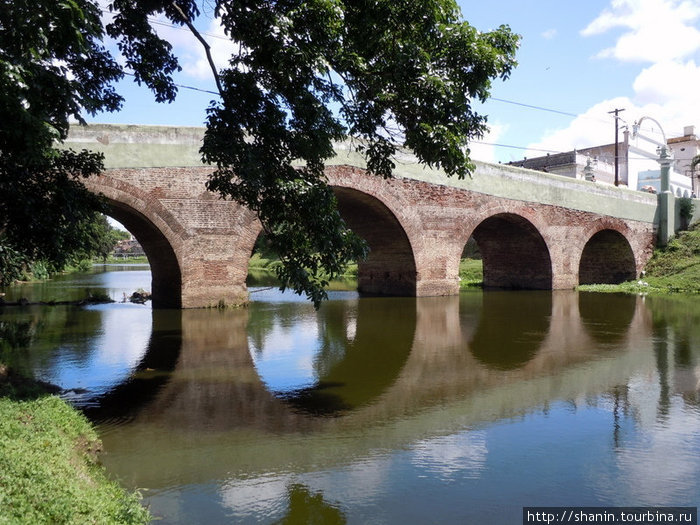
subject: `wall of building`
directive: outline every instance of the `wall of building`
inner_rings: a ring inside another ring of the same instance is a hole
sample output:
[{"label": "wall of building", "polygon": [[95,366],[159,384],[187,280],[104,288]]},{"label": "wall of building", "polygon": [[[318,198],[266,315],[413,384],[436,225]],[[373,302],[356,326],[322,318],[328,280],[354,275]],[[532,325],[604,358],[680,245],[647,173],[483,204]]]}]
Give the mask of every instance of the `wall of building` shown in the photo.
[{"label": "wall of building", "polygon": [[674,161],[673,170],[683,175],[690,176],[691,171],[690,166],[692,159],[700,153],[700,142],[695,134],[695,126],[686,126],[684,129],[684,136],[668,139],[668,144],[673,154]]}]

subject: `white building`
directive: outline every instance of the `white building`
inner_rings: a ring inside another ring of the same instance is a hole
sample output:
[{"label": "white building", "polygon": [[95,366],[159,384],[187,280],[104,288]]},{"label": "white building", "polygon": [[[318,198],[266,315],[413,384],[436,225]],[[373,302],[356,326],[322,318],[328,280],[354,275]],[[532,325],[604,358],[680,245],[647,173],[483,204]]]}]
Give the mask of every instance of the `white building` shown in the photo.
[{"label": "white building", "polygon": [[[659,148],[663,146],[663,141],[658,141],[644,134],[643,130],[634,130],[630,137],[629,131],[625,131],[624,136],[625,145],[624,150],[627,156],[627,186],[640,190],[644,188],[653,188],[657,193],[660,189]],[[698,141],[694,133],[694,126],[686,126],[684,130],[684,136],[665,140],[673,161],[670,173],[670,190],[676,197],[690,197],[695,191],[694,182],[690,168],[690,164],[693,157],[698,154]]]},{"label": "white building", "polygon": [[[509,164],[575,178],[610,184],[615,184],[615,143],[513,162]],[[660,187],[659,148],[663,143],[648,137],[642,129],[632,131],[623,130],[623,141],[618,144],[618,180],[620,185],[643,191],[659,192]],[[673,159],[672,170],[670,174],[670,190],[678,197],[686,197],[699,193],[700,185],[698,179],[700,168],[696,174],[691,173],[690,164],[692,159],[700,153],[700,142],[694,132],[694,126],[684,127],[684,136],[668,139],[667,144]]]}]

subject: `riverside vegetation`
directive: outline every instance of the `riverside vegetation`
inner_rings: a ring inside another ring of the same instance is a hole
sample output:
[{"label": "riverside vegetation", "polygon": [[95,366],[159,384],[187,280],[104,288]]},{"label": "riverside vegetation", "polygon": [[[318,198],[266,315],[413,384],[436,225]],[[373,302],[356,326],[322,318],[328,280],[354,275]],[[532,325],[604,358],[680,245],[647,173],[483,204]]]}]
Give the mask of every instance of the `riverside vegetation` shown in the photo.
[{"label": "riverside vegetation", "polygon": [[108,478],[97,457],[101,445],[95,430],[84,416],[58,397],[50,394],[53,389],[46,385],[16,376],[0,364],[0,510],[0,524],[51,523],[81,524],[88,523],[113,524],[140,524],[150,522],[150,513],[141,505],[139,495],[125,491],[117,482]]}]

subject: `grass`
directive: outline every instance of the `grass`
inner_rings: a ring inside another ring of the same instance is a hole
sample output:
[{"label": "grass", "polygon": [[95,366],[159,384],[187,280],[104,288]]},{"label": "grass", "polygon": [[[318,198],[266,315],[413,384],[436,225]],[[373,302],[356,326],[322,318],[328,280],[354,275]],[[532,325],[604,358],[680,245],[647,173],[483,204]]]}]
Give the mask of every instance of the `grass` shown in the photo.
[{"label": "grass", "polygon": [[480,287],[483,285],[483,267],[482,260],[466,258],[465,259],[461,259],[459,268],[460,286],[461,289]]},{"label": "grass", "polygon": [[141,504],[138,494],[129,493],[108,477],[96,458],[101,446],[95,431],[84,416],[55,396],[44,394],[42,387],[29,381],[8,380],[8,371],[1,366],[0,379],[0,418],[0,524],[47,524],[51,523],[80,524],[137,524],[150,522],[150,514]]},{"label": "grass", "polygon": [[131,257],[126,258],[110,256],[105,259],[104,260],[100,258],[96,259],[92,262],[96,264],[149,264],[148,258],[144,255],[145,256]]},{"label": "grass", "polygon": [[265,257],[259,253],[255,252],[252,256],[249,261],[249,269],[256,270],[268,270],[272,271],[276,266],[281,264],[280,261],[274,258],[269,258]]},{"label": "grass", "polygon": [[[271,257],[269,258],[264,256],[257,252],[255,252],[249,261],[249,270],[259,270],[274,271],[277,266],[282,265],[278,258]],[[358,273],[358,267],[357,263],[350,263],[346,268],[343,277],[357,277]]]},{"label": "grass", "polygon": [[645,274],[641,279],[616,285],[590,285],[580,286],[579,289],[585,291],[611,292],[646,293],[651,294],[686,293],[695,294],[700,293],[700,223],[696,223],[687,231],[681,232],[669,242],[667,246],[656,250],[645,268]]}]

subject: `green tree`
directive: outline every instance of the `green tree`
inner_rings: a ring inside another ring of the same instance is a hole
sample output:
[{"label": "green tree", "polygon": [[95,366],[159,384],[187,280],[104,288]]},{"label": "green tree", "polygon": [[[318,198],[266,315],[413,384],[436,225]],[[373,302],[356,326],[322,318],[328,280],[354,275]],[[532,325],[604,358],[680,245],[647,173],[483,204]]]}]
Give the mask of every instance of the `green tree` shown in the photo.
[{"label": "green tree", "polygon": [[[204,160],[216,166],[207,187],[256,211],[268,239],[283,263],[278,272],[284,286],[308,295],[317,305],[325,296],[325,281],[343,271],[347,261],[364,257],[367,246],[345,226],[324,176],[324,163],[333,156],[333,142],[352,136],[355,149],[365,155],[369,172],[389,178],[395,168],[393,158],[399,148],[409,148],[424,164],[443,169],[448,175],[467,176],[473,169],[467,143],[485,132],[486,118],[474,111],[471,101],[487,99],[493,78],[506,78],[515,65],[514,55],[520,39],[505,26],[482,34],[463,21],[455,0],[210,0],[208,4],[238,49],[222,71],[213,66],[207,43],[195,26],[200,11],[197,0],[112,0],[109,8],[115,16],[105,29],[115,40],[136,81],[152,88],[158,101],[172,101],[177,92],[171,75],[180,67],[170,44],[156,34],[147,19],[162,15],[174,24],[188,27],[205,47],[220,96],[208,107],[207,128],[201,153]],[[79,105],[89,112],[119,109],[120,99],[110,86],[121,74],[113,60],[98,44],[103,32],[96,6],[89,0],[41,0],[37,2],[1,0],[0,24],[9,42],[25,32],[34,33],[28,45],[8,52],[8,65],[17,53],[33,66],[35,54],[44,55],[35,75],[17,78],[11,64],[0,71],[3,80],[15,89],[8,97],[18,113],[25,109],[37,123],[45,124],[42,149],[53,151],[50,140],[64,139],[68,115],[80,120]],[[52,104],[36,115],[26,99],[48,89]],[[47,74],[65,89],[56,89],[42,77]],[[69,61],[71,49],[80,51],[81,60]],[[73,162],[96,158],[75,156]],[[62,116],[63,120],[47,110],[51,107]]]},{"label": "green tree", "polygon": [[86,151],[61,150],[55,146],[67,136],[70,120],[84,121],[81,114],[118,110],[122,101],[110,85],[123,74],[121,69],[99,42],[104,32],[97,7],[89,2],[69,0],[36,1],[22,0],[0,0],[0,245],[21,254],[26,261],[45,260],[60,268],[85,246],[87,228],[101,208],[101,201],[86,190],[80,179],[101,172],[102,156]]},{"label": "green tree", "polygon": [[129,238],[130,234],[114,228],[109,224],[106,216],[102,214],[98,214],[93,221],[87,225],[88,231],[85,232],[85,237],[90,240],[84,247],[83,251],[78,255],[82,259],[92,259],[98,257],[104,261],[114,252],[119,240]]}]

